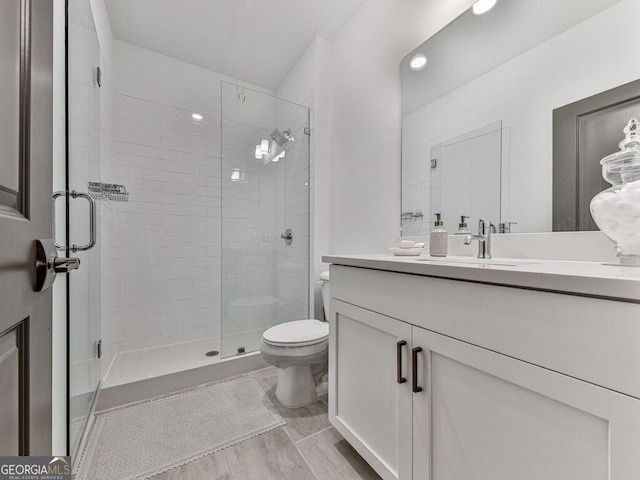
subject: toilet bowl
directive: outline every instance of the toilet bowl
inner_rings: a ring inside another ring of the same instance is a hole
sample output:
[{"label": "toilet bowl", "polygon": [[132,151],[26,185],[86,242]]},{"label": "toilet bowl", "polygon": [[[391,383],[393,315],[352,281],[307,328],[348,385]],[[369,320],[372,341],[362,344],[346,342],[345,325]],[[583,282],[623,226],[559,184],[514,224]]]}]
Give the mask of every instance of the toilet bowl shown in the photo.
[{"label": "toilet bowl", "polygon": [[276,390],[276,397],[284,405],[291,408],[301,407],[314,402],[326,395],[326,382],[322,382],[322,377],[327,373],[328,349],[328,324],[314,319],[307,319],[282,323],[264,332],[261,343],[261,352],[266,362],[279,368]]},{"label": "toilet bowl", "polygon": [[[260,350],[266,362],[278,368],[278,377],[275,395],[279,402],[290,408],[296,408],[311,404],[327,395],[328,345],[329,326],[327,322],[311,319],[305,319],[282,323],[270,328],[263,333]],[[328,314],[328,272],[322,278],[324,285],[322,290],[326,313]]]}]

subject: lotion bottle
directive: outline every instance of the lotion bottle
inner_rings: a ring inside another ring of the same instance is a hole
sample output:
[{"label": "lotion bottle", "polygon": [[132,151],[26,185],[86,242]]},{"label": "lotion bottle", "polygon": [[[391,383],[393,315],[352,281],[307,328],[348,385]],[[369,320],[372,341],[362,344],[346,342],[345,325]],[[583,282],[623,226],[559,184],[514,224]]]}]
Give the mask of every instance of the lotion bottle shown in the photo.
[{"label": "lotion bottle", "polygon": [[463,216],[465,215],[461,216],[461,219],[458,230],[455,235],[466,235],[471,233],[466,222],[467,219],[471,217],[467,216]]},{"label": "lotion bottle", "polygon": [[448,237],[447,232],[444,228],[440,213],[437,212],[434,227],[430,234],[430,255],[436,257],[446,257],[448,249]]}]

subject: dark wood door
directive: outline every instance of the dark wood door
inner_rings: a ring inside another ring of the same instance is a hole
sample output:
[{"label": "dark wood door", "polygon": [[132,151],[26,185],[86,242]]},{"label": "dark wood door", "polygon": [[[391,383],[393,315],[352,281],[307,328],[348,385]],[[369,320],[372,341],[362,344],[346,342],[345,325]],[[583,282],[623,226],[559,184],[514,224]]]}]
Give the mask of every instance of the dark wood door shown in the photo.
[{"label": "dark wood door", "polygon": [[35,293],[35,239],[51,239],[52,157],[52,56],[53,31],[52,18],[53,2],[49,0],[0,0],[0,427],[0,455],[51,455],[51,394],[52,390],[51,289]]},{"label": "dark wood door", "polygon": [[602,178],[600,160],[604,157],[619,150],[618,143],[624,138],[623,129],[631,118],[640,118],[640,80],[630,83],[554,110],[553,197],[553,231],[594,231],[598,230],[591,216],[589,206],[591,199],[599,192],[611,186]]}]

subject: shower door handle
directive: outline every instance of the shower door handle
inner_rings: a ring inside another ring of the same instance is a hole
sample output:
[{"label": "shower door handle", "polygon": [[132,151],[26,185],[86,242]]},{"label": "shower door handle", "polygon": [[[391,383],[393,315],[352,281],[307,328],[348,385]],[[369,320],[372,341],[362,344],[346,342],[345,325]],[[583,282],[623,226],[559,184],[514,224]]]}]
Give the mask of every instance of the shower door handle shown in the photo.
[{"label": "shower door handle", "polygon": [[[53,232],[53,243],[58,250],[66,250],[68,247],[73,252],[88,250],[95,246],[97,240],[96,221],[96,204],[94,199],[89,194],[79,192],[72,190],[71,192],[59,191],[53,194],[52,216]],[[74,199],[77,198],[85,198],[89,203],[90,208],[89,213],[89,229],[90,236],[89,243],[79,246],[74,244],[70,247],[58,244],[55,239],[56,218],[55,211],[55,206],[56,200],[60,197],[64,197],[69,196]]]}]

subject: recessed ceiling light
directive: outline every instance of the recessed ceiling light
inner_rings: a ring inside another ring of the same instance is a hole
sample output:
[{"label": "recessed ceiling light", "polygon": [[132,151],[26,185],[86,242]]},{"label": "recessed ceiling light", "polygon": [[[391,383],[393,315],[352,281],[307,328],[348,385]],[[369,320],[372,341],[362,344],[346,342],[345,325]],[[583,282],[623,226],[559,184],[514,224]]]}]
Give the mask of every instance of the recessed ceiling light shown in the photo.
[{"label": "recessed ceiling light", "polygon": [[428,61],[427,57],[423,54],[420,53],[413,56],[410,61],[410,69],[414,71],[418,71],[423,70],[426,66],[428,62]]},{"label": "recessed ceiling light", "polygon": [[193,119],[198,120],[202,120],[203,118],[203,116],[202,115],[197,113],[193,113],[192,116]]},{"label": "recessed ceiling light", "polygon": [[477,15],[481,15],[491,10],[496,4],[498,0],[479,0],[472,5],[473,13]]}]

